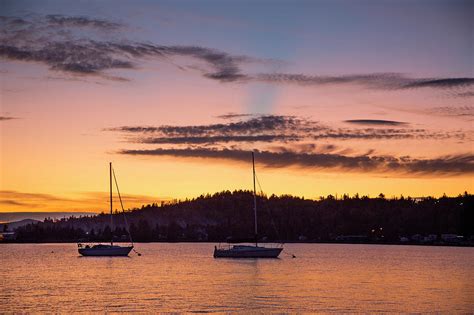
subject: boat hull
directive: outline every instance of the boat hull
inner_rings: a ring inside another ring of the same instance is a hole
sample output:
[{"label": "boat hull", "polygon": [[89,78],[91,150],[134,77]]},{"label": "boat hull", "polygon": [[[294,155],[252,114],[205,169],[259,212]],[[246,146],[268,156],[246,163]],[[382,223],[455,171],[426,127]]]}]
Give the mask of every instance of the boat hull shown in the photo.
[{"label": "boat hull", "polygon": [[235,246],[228,249],[221,249],[215,248],[214,253],[214,258],[277,258],[283,249],[284,248],[270,248],[251,246]]},{"label": "boat hull", "polygon": [[83,256],[128,256],[128,255],[133,248],[133,246],[124,247],[118,246],[110,246],[112,247],[96,248],[93,247],[89,248],[80,248],[78,249],[79,253]]}]

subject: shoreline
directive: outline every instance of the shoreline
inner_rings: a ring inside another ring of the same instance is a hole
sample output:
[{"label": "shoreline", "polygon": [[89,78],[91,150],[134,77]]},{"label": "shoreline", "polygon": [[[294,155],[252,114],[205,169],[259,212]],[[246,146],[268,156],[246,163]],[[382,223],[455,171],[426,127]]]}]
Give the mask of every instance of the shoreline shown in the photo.
[{"label": "shoreline", "polygon": [[[457,243],[437,243],[433,244],[408,242],[404,243],[398,242],[388,242],[384,243],[378,242],[324,242],[308,241],[304,242],[298,241],[289,241],[287,242],[260,242],[260,244],[325,244],[329,245],[333,244],[348,245],[380,245],[403,246],[417,246],[440,247],[474,247],[474,242]],[[228,242],[210,241],[151,241],[149,242],[133,242],[136,244],[169,243],[167,244],[186,243],[188,244],[197,243],[220,244]],[[0,244],[69,244],[75,244],[80,243],[75,241],[57,241],[35,242],[2,241]],[[83,243],[109,243],[106,241],[91,241],[89,242],[80,242]],[[238,243],[227,243],[230,245]],[[126,242],[115,242],[118,243],[128,243]]]}]

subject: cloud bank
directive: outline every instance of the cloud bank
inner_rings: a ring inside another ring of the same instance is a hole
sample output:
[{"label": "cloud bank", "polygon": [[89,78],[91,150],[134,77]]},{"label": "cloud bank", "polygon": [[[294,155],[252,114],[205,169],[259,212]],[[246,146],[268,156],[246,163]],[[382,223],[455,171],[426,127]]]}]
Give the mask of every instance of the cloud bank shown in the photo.
[{"label": "cloud bank", "polygon": [[312,141],[322,139],[350,140],[355,139],[367,140],[386,139],[448,139],[452,138],[460,140],[465,139],[466,135],[462,132],[438,132],[420,128],[407,128],[409,123],[386,120],[346,120],[349,124],[367,126],[371,128],[336,128],[314,121],[294,116],[268,115],[263,115],[235,122],[203,125],[173,126],[169,125],[157,126],[124,126],[106,129],[108,131],[118,132],[124,134],[129,142],[156,144],[213,144],[221,142],[273,142],[277,141],[286,142],[298,142],[306,140]]},{"label": "cloud bank", "polygon": [[97,18],[82,16],[48,15],[44,16],[36,16],[23,17],[0,17],[0,58],[7,60],[35,62],[46,65],[52,70],[70,74],[92,75],[110,79],[117,78],[104,74],[106,70],[137,69],[142,61],[147,58],[153,58],[166,62],[172,62],[177,57],[183,57],[202,63],[202,65],[177,65],[181,70],[192,73],[197,72],[205,78],[221,82],[264,82],[272,84],[280,84],[310,86],[318,86],[333,85],[338,86],[357,85],[372,89],[387,90],[419,89],[423,88],[442,89],[459,89],[458,95],[463,95],[464,89],[474,85],[474,78],[465,77],[459,78],[414,78],[396,73],[349,74],[337,76],[310,75],[299,73],[279,73],[244,70],[250,65],[256,63],[264,65],[273,61],[249,56],[232,54],[218,49],[193,45],[163,45],[147,42],[137,42],[124,37],[126,26],[120,23]]},{"label": "cloud bank", "polygon": [[143,58],[152,57],[168,61],[170,57],[177,56],[189,57],[204,62],[208,68],[202,69],[204,77],[224,82],[241,80],[246,76],[241,74],[239,66],[245,63],[257,61],[252,57],[232,55],[215,49],[190,45],[176,46],[157,45],[152,43],[136,42],[125,39],[113,41],[107,39],[107,33],[123,27],[121,24],[104,20],[85,17],[80,17],[56,15],[49,15],[45,17],[40,16],[29,20],[15,17],[0,17],[0,24],[3,30],[0,34],[0,57],[7,60],[30,61],[45,64],[53,70],[76,74],[101,75],[105,70],[120,69],[134,69]]},{"label": "cloud bank", "polygon": [[474,155],[470,154],[449,155],[432,158],[418,158],[407,156],[380,155],[371,150],[362,154],[356,153],[353,149],[343,148],[333,144],[317,144],[318,140],[387,140],[410,139],[463,139],[467,136],[462,133],[435,132],[422,129],[408,128],[408,123],[385,120],[349,120],[345,121],[357,126],[374,125],[375,128],[358,127],[354,128],[334,128],[315,121],[294,116],[280,116],[268,115],[254,117],[244,120],[219,124],[176,126],[165,125],[159,126],[125,126],[107,129],[107,131],[118,132],[131,144],[145,146],[154,145],[154,148],[123,149],[116,152],[123,155],[140,156],[170,156],[180,158],[216,159],[238,162],[249,162],[249,152],[257,145],[262,148],[258,153],[258,162],[266,167],[273,168],[295,167],[316,170],[339,170],[382,174],[386,173],[403,175],[418,174],[426,176],[437,175],[456,176],[474,173]]},{"label": "cloud bank", "polygon": [[[257,151],[257,159],[259,164],[271,168],[282,168],[295,166],[307,169],[309,168],[321,170],[334,169],[347,171],[383,173],[385,172],[406,174],[437,175],[465,175],[474,173],[474,155],[467,154],[465,155],[443,156],[432,159],[418,159],[410,157],[400,157],[369,155],[349,156],[337,154],[327,154],[299,153],[290,151],[282,152]],[[130,155],[153,156],[168,156],[184,158],[197,158],[222,159],[240,162],[249,162],[250,155],[249,151],[221,149],[223,150],[203,148],[165,149],[158,148],[149,150],[122,150],[118,152],[121,154]]]}]

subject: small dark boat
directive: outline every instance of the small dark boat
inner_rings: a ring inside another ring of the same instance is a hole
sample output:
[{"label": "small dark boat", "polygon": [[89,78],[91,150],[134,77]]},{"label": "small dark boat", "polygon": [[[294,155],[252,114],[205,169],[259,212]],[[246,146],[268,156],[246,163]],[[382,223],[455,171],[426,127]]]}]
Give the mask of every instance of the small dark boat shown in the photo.
[{"label": "small dark boat", "polygon": [[257,213],[256,190],[256,182],[254,152],[252,152],[253,176],[253,191],[254,203],[255,241],[255,245],[239,245],[215,246],[214,251],[214,258],[278,258],[279,254],[282,252],[283,248],[281,245],[277,247],[266,247],[258,245],[258,236]]},{"label": "small dark boat", "polygon": [[[129,246],[124,246],[114,245],[112,237],[110,244],[93,244],[89,245],[78,243],[78,252],[83,256],[127,256],[134,247],[133,244],[130,233],[129,234],[131,245]],[[113,226],[113,216],[112,185],[112,176],[114,176],[117,187],[117,191],[119,195],[120,201],[122,203],[116,179],[112,167],[112,163],[109,163],[110,189],[110,205],[111,231]],[[122,209],[123,211],[123,204]]]},{"label": "small dark boat", "polygon": [[86,256],[127,256],[133,248],[133,246],[121,246],[105,244],[89,245],[78,244],[78,250],[81,255]]},{"label": "small dark boat", "polygon": [[273,248],[263,247],[256,245],[232,245],[227,248],[223,247],[215,247],[214,254],[214,258],[277,258],[283,249],[282,247],[277,247]]}]

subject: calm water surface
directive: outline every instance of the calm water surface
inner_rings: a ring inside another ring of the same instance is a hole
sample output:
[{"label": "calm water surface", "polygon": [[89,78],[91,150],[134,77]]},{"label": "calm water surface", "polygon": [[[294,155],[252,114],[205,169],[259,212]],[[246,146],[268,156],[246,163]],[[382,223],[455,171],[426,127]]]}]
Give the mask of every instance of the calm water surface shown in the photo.
[{"label": "calm water surface", "polygon": [[280,259],[269,260],[255,259],[236,260],[211,258],[214,244],[137,244],[136,248],[144,255],[139,257],[132,253],[129,258],[107,258],[79,257],[75,244],[0,244],[0,307],[2,312],[78,312],[132,311],[153,312],[157,311],[220,312],[238,311],[243,312],[420,312],[434,311],[446,313],[461,312],[474,313],[474,248],[403,246],[305,244],[288,244],[284,248],[298,257],[294,260],[283,252]]}]

